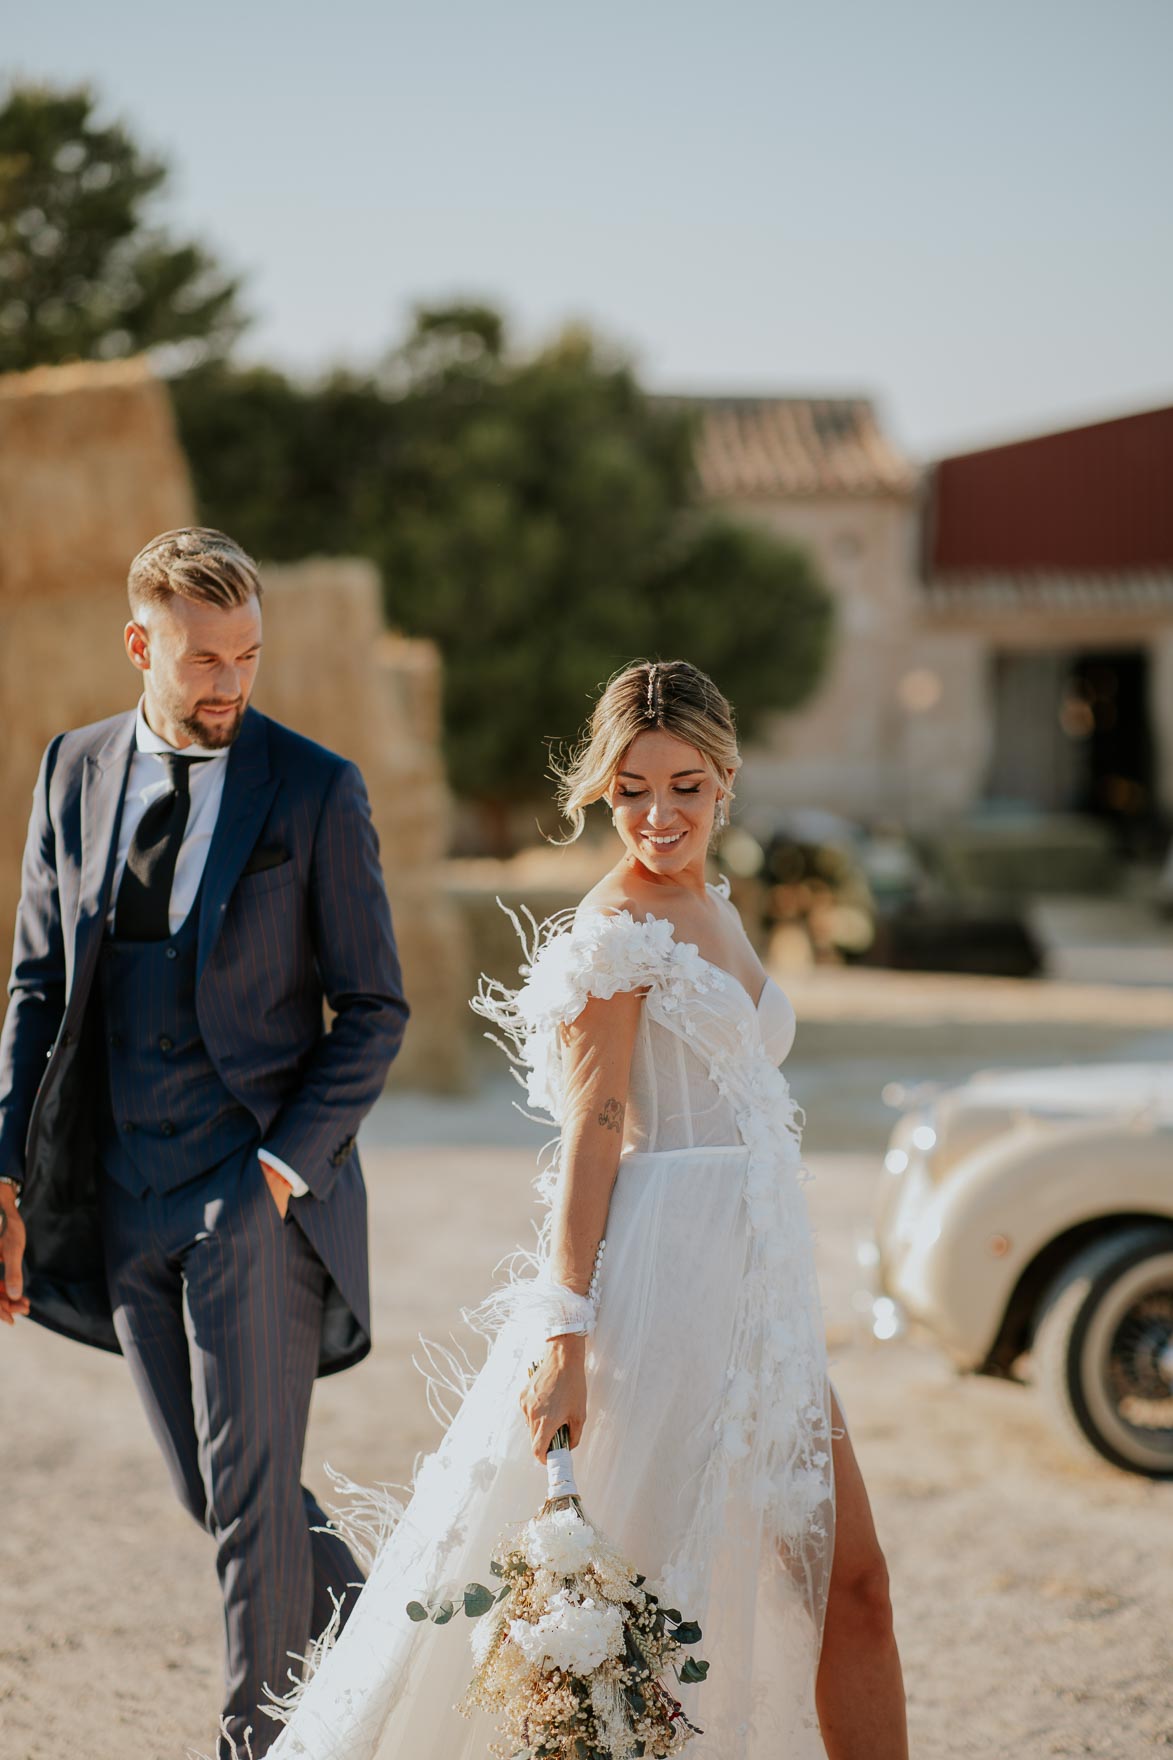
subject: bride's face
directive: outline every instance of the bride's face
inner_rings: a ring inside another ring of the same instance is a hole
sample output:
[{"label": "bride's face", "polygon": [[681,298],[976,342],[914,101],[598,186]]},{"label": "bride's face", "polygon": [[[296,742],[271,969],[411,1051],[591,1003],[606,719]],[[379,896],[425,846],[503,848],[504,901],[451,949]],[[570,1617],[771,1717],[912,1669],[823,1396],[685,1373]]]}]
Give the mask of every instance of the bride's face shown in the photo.
[{"label": "bride's face", "polygon": [[717,803],[724,791],[698,749],[662,729],[639,734],[628,748],[607,794],[617,830],[628,851],[653,873],[675,875],[696,862],[703,865],[711,834]]}]

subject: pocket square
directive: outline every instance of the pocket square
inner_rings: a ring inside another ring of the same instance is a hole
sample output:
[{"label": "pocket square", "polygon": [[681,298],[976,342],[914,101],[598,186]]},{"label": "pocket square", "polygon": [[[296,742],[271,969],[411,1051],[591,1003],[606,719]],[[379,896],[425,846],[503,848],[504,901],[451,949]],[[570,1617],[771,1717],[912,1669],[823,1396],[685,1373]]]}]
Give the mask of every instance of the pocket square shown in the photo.
[{"label": "pocket square", "polygon": [[280,844],[258,846],[251,854],[242,872],[242,878],[272,869],[287,863],[290,859],[288,851]]}]

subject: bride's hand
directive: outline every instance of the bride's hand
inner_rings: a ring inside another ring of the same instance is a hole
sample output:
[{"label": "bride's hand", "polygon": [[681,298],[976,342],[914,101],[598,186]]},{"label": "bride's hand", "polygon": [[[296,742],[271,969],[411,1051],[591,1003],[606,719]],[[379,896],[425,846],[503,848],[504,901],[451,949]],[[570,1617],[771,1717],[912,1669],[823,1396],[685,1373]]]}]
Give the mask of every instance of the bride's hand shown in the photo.
[{"label": "bride's hand", "polygon": [[571,1448],[577,1446],[584,1428],[586,1416],[586,1337],[569,1335],[548,1341],[545,1356],[520,1396],[521,1407],[530,1429],[533,1451],[538,1461],[544,1463],[550,1442],[562,1424],[568,1425]]}]

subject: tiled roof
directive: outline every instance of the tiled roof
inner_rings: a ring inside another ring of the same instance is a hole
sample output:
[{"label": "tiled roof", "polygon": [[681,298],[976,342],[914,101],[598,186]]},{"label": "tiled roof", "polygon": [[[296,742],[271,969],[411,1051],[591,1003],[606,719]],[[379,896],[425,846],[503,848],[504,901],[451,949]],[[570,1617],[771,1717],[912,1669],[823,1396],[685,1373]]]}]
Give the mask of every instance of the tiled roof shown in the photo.
[{"label": "tiled roof", "polygon": [[702,494],[709,500],[766,499],[828,495],[908,494],[917,480],[913,466],[882,433],[870,398],[694,396],[661,400],[691,411],[698,417],[695,462]]}]

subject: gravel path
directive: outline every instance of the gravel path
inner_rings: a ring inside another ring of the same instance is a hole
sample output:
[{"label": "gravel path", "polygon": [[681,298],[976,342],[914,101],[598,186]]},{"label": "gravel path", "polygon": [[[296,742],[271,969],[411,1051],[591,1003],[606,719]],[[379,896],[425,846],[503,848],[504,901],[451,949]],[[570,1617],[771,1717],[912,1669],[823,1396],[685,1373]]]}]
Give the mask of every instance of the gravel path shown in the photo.
[{"label": "gravel path", "polygon": [[[889,1554],[916,1758],[1093,1756],[1126,1760],[1173,1750],[1169,1585],[1173,1580],[1173,1489],[1071,1460],[1051,1437],[1029,1390],[955,1378],[929,1346],[911,1341],[879,1347],[861,1335],[852,1310],[854,1233],[866,1220],[876,1159],[871,1153],[815,1155],[811,1194],[836,1380]],[[0,1626],[0,1740],[5,1760],[178,1760],[186,1744],[210,1745],[218,1693],[218,1611],[209,1541],[177,1510],[121,1362],[68,1344],[28,1325],[0,1337],[4,1392],[0,1548],[6,1607]],[[497,1258],[528,1232],[530,1156],[518,1147],[420,1145],[368,1151],[379,1344],[368,1364],[320,1385],[306,1461],[319,1488],[323,1459],[361,1480],[402,1480],[436,1433],[410,1360],[416,1333],[443,1334],[457,1305],[479,1296]]]}]

